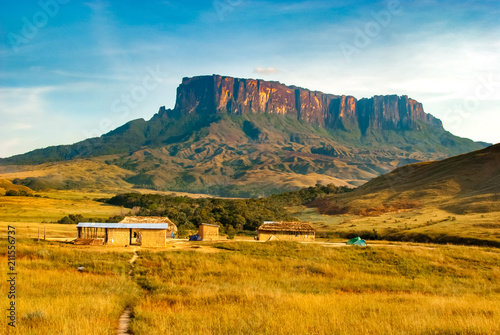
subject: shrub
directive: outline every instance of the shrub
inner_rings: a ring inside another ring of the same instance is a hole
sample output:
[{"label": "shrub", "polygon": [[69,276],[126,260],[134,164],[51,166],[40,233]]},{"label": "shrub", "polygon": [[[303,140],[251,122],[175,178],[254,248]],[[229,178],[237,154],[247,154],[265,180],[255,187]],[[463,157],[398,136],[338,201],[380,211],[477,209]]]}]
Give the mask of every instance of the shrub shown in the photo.
[{"label": "shrub", "polygon": [[15,191],[17,190],[8,190],[5,194],[5,196],[22,196],[29,197],[34,196],[31,193],[23,190]]},{"label": "shrub", "polygon": [[236,235],[236,231],[233,226],[229,225],[226,229],[227,238],[230,239],[234,239],[235,235]]}]

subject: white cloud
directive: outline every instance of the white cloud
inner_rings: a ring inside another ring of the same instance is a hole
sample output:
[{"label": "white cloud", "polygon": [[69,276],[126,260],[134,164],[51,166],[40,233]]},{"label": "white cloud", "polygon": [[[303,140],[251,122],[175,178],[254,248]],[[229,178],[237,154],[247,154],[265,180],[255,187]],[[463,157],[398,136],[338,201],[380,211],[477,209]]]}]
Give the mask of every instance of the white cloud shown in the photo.
[{"label": "white cloud", "polygon": [[28,130],[33,128],[33,126],[32,124],[22,123],[14,123],[11,125],[13,129],[18,130]]},{"label": "white cloud", "polygon": [[20,144],[21,140],[20,138],[8,138],[10,139],[2,140],[0,142],[0,158],[5,157],[7,157],[15,154],[18,153],[18,148]]},{"label": "white cloud", "polygon": [[255,73],[266,75],[271,74],[275,74],[280,72],[279,70],[273,67],[264,68],[260,67],[258,67],[252,72]]},{"label": "white cloud", "polygon": [[0,118],[2,121],[0,124],[0,157],[6,157],[51,145],[64,144],[79,139],[74,133],[74,128],[81,126],[75,123],[68,114],[54,108],[52,99],[48,95],[59,93],[69,88],[65,86],[42,86],[38,87],[10,88],[0,88]]}]

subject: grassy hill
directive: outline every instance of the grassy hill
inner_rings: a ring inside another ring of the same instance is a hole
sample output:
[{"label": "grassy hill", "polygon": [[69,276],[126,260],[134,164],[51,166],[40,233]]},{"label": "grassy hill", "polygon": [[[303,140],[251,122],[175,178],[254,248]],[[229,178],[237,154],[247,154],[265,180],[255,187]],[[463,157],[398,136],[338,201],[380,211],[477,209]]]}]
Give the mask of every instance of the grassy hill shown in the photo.
[{"label": "grassy hill", "polygon": [[497,245],[500,240],[500,144],[480,150],[439,161],[413,164],[399,168],[388,174],[379,177],[348,193],[326,195],[308,204],[309,209],[296,208],[295,216],[303,220],[312,221],[323,236],[340,236],[347,237],[361,235],[371,239],[384,239],[461,244],[482,244]]},{"label": "grassy hill", "polygon": [[37,191],[53,189],[60,190],[69,190],[73,189],[86,190],[92,189],[114,191],[118,191],[121,189],[129,189],[133,186],[124,180],[134,174],[131,172],[113,165],[110,165],[98,160],[75,159],[75,160],[57,162],[34,165],[18,165],[0,166],[0,177],[17,187],[25,187],[30,190]]},{"label": "grassy hill", "polygon": [[393,209],[406,209],[427,206],[436,207],[457,214],[470,212],[481,213],[500,211],[500,143],[481,150],[438,161],[413,164],[399,168],[388,174],[379,177],[360,187],[352,193],[345,194],[322,200],[324,204],[323,211],[329,204],[332,211],[335,207],[355,214],[383,212]]}]

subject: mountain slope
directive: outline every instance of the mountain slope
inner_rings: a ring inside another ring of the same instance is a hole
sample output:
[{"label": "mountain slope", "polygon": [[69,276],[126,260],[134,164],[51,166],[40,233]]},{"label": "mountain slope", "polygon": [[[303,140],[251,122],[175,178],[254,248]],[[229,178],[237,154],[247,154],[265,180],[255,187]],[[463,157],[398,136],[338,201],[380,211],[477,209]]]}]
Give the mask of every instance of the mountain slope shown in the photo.
[{"label": "mountain slope", "polygon": [[421,104],[405,96],[376,96],[370,99],[359,99],[311,91],[274,82],[215,76],[184,78],[177,91],[177,101],[174,110],[162,108],[148,121],[141,119],[132,121],[98,138],[89,139],[73,145],[50,147],[0,160],[0,165],[29,165],[77,159],[97,160],[128,171],[123,180],[136,186],[164,190],[186,191],[231,196],[259,196],[321,183],[357,186],[397,167],[411,163],[439,159],[482,148],[486,145],[457,137],[444,130],[439,120],[424,112]]},{"label": "mountain slope", "polygon": [[321,200],[314,205],[324,212],[333,211],[357,213],[373,213],[424,206],[443,209],[453,213],[461,214],[468,213],[482,213],[500,211],[500,143],[484,149],[438,161],[413,164],[399,168],[388,174],[379,177],[369,182],[350,193]]}]

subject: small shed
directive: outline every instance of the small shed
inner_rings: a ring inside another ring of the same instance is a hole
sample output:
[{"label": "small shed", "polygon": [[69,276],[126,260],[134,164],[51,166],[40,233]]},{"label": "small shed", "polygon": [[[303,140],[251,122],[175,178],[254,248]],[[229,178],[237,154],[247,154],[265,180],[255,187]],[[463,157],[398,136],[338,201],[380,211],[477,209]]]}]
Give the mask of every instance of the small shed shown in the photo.
[{"label": "small shed", "polygon": [[[152,217],[144,216],[127,216],[119,223],[132,224],[159,224],[168,223],[168,227],[166,231],[166,239],[170,239],[174,238],[177,233],[177,226],[167,217],[158,217],[150,216]],[[137,239],[140,235],[138,234],[140,233],[137,229],[133,229],[132,233],[133,237]],[[146,231],[146,236],[148,233]],[[141,233],[144,235],[144,232]]]},{"label": "small shed", "polygon": [[175,225],[167,217],[127,217],[119,223],[80,223],[77,225],[78,233],[78,238],[74,244],[85,244],[100,245],[104,244],[112,246],[125,246],[134,245],[146,247],[165,247],[167,238],[173,238],[172,232],[177,232]]},{"label": "small shed", "polygon": [[205,241],[209,241],[218,240],[219,238],[219,226],[217,225],[202,223],[199,227],[199,234],[202,240]]},{"label": "small shed", "polygon": [[261,241],[277,240],[284,241],[315,241],[315,230],[310,223],[306,222],[281,222],[265,221],[258,229],[258,239]]}]

